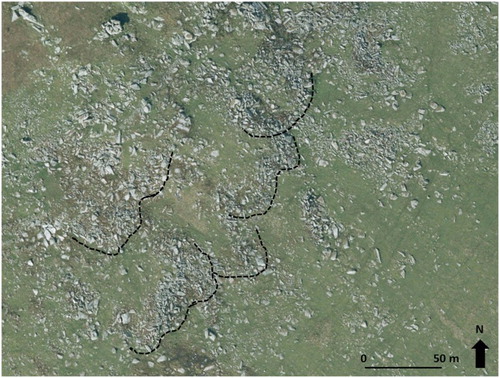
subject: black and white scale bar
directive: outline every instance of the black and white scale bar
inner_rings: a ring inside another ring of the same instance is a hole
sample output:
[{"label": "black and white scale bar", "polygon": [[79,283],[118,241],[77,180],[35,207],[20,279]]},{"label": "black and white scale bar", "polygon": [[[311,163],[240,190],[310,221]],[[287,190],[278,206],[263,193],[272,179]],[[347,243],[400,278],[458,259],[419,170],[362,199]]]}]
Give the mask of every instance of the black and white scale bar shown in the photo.
[{"label": "black and white scale bar", "polygon": [[366,366],[365,369],[442,369],[442,366]]}]

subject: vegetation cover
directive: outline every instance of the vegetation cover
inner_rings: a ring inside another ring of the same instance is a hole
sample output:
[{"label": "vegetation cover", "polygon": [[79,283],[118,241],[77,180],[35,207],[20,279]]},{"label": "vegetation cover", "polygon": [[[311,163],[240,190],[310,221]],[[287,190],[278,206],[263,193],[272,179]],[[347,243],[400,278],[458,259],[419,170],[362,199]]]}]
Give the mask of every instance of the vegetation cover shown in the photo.
[{"label": "vegetation cover", "polygon": [[[2,3],[3,76],[2,349],[3,375],[374,375],[389,374],[448,375],[497,375],[498,257],[498,122],[498,5],[494,3]],[[480,336],[489,347],[484,370],[475,367],[473,346]],[[439,366],[439,370],[367,370],[371,366]],[[484,334],[476,334],[476,326],[483,326]]]}]

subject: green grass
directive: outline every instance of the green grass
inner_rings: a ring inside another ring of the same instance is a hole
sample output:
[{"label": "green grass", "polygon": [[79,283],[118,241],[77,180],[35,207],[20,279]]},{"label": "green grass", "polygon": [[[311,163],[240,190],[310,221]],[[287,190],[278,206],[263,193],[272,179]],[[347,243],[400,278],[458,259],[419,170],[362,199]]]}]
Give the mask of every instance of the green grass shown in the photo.
[{"label": "green grass", "polygon": [[[405,374],[409,371],[364,370],[367,365],[433,365],[433,354],[459,355],[459,363],[445,363],[442,370],[410,372],[419,375],[496,375],[498,340],[497,155],[487,156],[475,138],[483,121],[497,122],[497,54],[483,50],[473,55],[454,54],[448,44],[471,32],[457,22],[461,6],[453,4],[365,4],[353,19],[393,28],[400,41],[381,41],[382,59],[389,64],[398,64],[407,76],[401,75],[401,86],[379,74],[363,73],[353,62],[354,23],[340,36],[341,24],[332,23],[325,46],[314,32],[303,41],[305,62],[313,61],[315,48],[338,58],[315,75],[315,98],[310,112],[293,131],[304,159],[300,169],[281,174],[275,205],[268,215],[237,224],[240,237],[253,241],[261,256],[254,230],[258,226],[270,257],[270,272],[255,279],[221,280],[217,294],[206,306],[195,306],[182,330],[166,337],[157,353],[143,357],[130,353],[120,334],[125,330],[114,322],[118,313],[132,307],[140,312],[165,271],[175,271],[163,256],[164,239],[171,234],[199,244],[226,273],[249,273],[236,252],[238,245],[219,218],[232,209],[214,210],[217,188],[272,192],[274,182],[258,183],[254,167],[273,152],[271,141],[251,138],[230,121],[227,100],[213,85],[196,79],[200,65],[208,62],[229,71],[231,84],[241,91],[246,87],[239,77],[273,32],[268,31],[229,33],[222,30],[225,23],[242,27],[242,15],[226,9],[215,14],[220,31],[215,39],[209,33],[198,38],[189,49],[167,47],[172,35],[201,26],[201,15],[194,8],[179,4],[147,4],[147,15],[135,15],[123,3],[103,3],[75,13],[73,5],[34,4],[33,11],[48,25],[54,25],[53,36],[63,38],[61,45],[74,47],[56,63],[43,66],[46,75],[55,77],[52,84],[30,72],[36,65],[21,60],[12,62],[30,78],[7,86],[3,101],[4,155],[15,154],[17,159],[5,164],[3,176],[3,374],[8,375],[241,375],[376,375]],[[36,238],[43,225],[61,222],[64,234],[71,215],[80,212],[75,201],[64,198],[65,190],[72,185],[64,169],[84,165],[89,166],[88,178],[94,178],[90,162],[74,157],[75,142],[64,134],[70,126],[83,130],[82,144],[112,142],[116,131],[122,130],[121,172],[108,179],[107,188],[98,182],[81,197],[119,186],[126,172],[148,172],[147,151],[175,152],[170,179],[161,195],[143,202],[144,228],[129,241],[122,255],[112,258],[91,252],[67,239],[45,249]],[[89,62],[112,80],[123,70],[126,82],[136,79],[132,68],[142,56],[156,68],[149,82],[162,83],[156,87],[145,85],[125,109],[112,133],[89,139],[90,132],[100,132],[104,125],[63,124],[73,110],[107,98],[120,102],[119,94],[105,86],[98,77],[90,80],[100,87],[89,99],[71,95],[71,70]],[[431,154],[425,157],[403,147],[396,152],[408,165],[403,176],[377,172],[367,175],[367,166],[354,167],[329,149],[319,156],[317,147],[331,134],[337,141],[351,132],[363,133],[363,124],[415,132]],[[318,242],[304,220],[300,200],[310,188],[323,197],[327,209],[324,215],[345,226],[337,242],[338,259],[334,261],[321,257],[325,245]],[[124,31],[135,32],[140,42],[130,45],[123,57],[108,41],[87,43],[106,19],[125,10],[131,18]],[[84,286],[100,296],[99,313],[88,321],[77,319],[66,294]],[[178,144],[171,143],[173,109],[160,110],[162,98],[181,105],[192,121],[190,133]],[[469,14],[486,25],[483,41],[495,40],[497,4],[467,6]],[[168,67],[156,61],[161,53],[191,61],[174,75],[174,86],[161,82]],[[56,150],[61,171],[47,172],[43,148],[61,137],[63,142]],[[486,370],[475,369],[472,346],[480,336],[489,347]],[[383,84],[390,91],[404,89],[413,96],[405,102],[398,97],[399,110],[384,105]],[[492,84],[494,90],[478,105],[465,89],[480,83]],[[294,95],[273,96],[273,91],[261,94],[286,109],[297,106]],[[139,124],[138,108],[143,97],[153,98],[153,108],[145,124]],[[161,32],[146,26],[158,14],[166,20]],[[36,48],[40,36],[25,24],[23,30]],[[85,336],[88,325],[96,325],[100,335],[94,342]],[[447,107],[445,113],[433,113],[429,105],[432,100]],[[219,333],[214,342],[203,337],[207,327]],[[296,3],[279,6],[297,11],[307,6]],[[159,139],[153,120],[167,129]],[[417,109],[428,109],[422,121],[417,121]],[[380,180],[391,181],[386,191],[379,191]],[[196,269],[208,271],[208,264],[201,258]],[[10,11],[4,7],[4,24],[10,24]],[[315,164],[318,157],[328,160],[327,168]],[[475,325],[484,325],[485,334],[475,334]],[[28,134],[34,140],[29,146],[20,140]],[[147,152],[130,155],[132,145]],[[186,258],[199,253],[194,249],[183,251]],[[375,247],[381,251],[382,263],[376,262]],[[412,199],[419,199],[418,207],[408,210]],[[405,183],[409,196],[403,197],[400,185]],[[11,38],[12,50],[23,40]],[[387,197],[392,191],[400,195],[396,201]],[[415,73],[421,65],[427,70],[422,76]],[[196,52],[205,50],[203,59],[196,59]],[[220,151],[217,159],[209,156],[214,149]],[[119,273],[122,265],[130,272],[124,276]],[[353,96],[362,91],[368,95],[362,99]],[[157,363],[158,356],[165,355],[168,361]],[[341,247],[350,236],[350,248]],[[348,41],[345,49],[339,48],[340,41]],[[26,48],[33,54],[46,51]],[[420,160],[420,171],[411,169]],[[133,131],[142,134],[132,140]]]}]

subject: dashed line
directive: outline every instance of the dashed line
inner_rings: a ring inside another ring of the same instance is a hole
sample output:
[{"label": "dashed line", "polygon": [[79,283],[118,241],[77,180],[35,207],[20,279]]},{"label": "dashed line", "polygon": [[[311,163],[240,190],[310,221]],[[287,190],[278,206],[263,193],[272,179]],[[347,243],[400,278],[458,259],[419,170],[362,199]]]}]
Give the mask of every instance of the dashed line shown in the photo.
[{"label": "dashed line", "polygon": [[194,300],[187,308],[183,319],[176,328],[166,331],[161,335],[157,344],[154,348],[148,348],[148,351],[141,351],[133,347],[129,347],[130,350],[139,355],[145,355],[153,353],[159,348],[164,337],[169,334],[179,331],[187,320],[191,308],[198,304],[207,302],[214,297],[218,290],[219,284],[217,277],[225,279],[228,278],[254,278],[258,276],[268,269],[269,263],[268,251],[263,242],[258,227],[256,231],[259,242],[265,253],[265,266],[253,274],[226,275],[216,272],[210,255],[202,250],[196,243],[193,243],[200,253],[207,257],[210,267],[211,276],[215,284],[215,288],[209,296],[202,300]]},{"label": "dashed line", "polygon": [[[265,263],[264,267],[255,273],[253,274],[249,274],[245,275],[241,274],[237,275],[226,275],[215,272],[217,273],[215,273],[218,277],[223,278],[254,278],[258,276],[268,269],[269,263],[268,251],[263,242],[259,231],[256,227],[256,231],[259,242],[265,253]],[[199,251],[203,253],[201,249],[196,245]]]},{"label": "dashed line", "polygon": [[[210,255],[205,252],[194,242],[194,246],[209,260],[211,276],[216,287],[208,297],[202,300],[194,300],[187,308],[183,319],[176,328],[166,331],[161,335],[157,344],[154,348],[148,348],[148,351],[140,351],[133,347],[129,347],[130,350],[139,355],[145,355],[153,353],[159,348],[164,337],[169,334],[179,331],[187,320],[191,308],[198,304],[207,302],[213,298],[219,289],[219,284],[217,277],[224,279],[253,278],[257,277],[268,269],[269,265],[269,260],[268,251],[263,242],[258,227],[256,231],[259,243],[265,253],[265,266],[253,274],[247,274],[227,275],[216,272]],[[139,211],[139,224],[136,228],[117,249],[117,252],[113,253],[92,247],[82,242],[73,236],[72,239],[81,245],[90,250],[96,251],[109,256],[116,256],[121,252],[132,236],[136,234],[143,224],[142,211],[142,202],[146,199],[153,198],[163,191],[170,174],[170,168],[173,156],[172,151],[167,168],[167,176],[158,192],[144,196],[138,201]],[[293,141],[297,152],[297,163],[295,166],[282,168],[276,173],[275,180],[275,187],[274,192],[268,207],[264,212],[252,214],[247,216],[239,216],[230,214],[231,218],[242,219],[248,219],[256,216],[265,215],[271,208],[277,195],[278,185],[278,178],[282,172],[293,170],[300,166],[301,162],[301,156],[295,136],[291,135]],[[295,126],[305,115],[312,103],[314,96],[314,80],[312,72],[310,78],[312,86],[310,99],[303,113],[287,128],[271,135],[257,135],[243,129],[246,134],[254,138],[273,138],[285,134]]]},{"label": "dashed line", "polygon": [[[261,216],[266,215],[273,205],[277,194],[278,186],[278,179],[281,173],[286,171],[290,171],[295,169],[299,167],[301,163],[301,157],[297,141],[294,135],[290,134],[294,143],[297,154],[297,163],[295,166],[282,168],[276,172],[275,179],[274,192],[271,199],[269,204],[265,211],[249,214],[251,215],[237,215],[230,213],[228,217],[235,219],[249,219],[257,216]],[[308,103],[304,111],[290,126],[283,130],[274,134],[268,135],[257,135],[250,132],[245,129],[242,130],[248,135],[254,138],[268,138],[270,139],[282,135],[286,134],[305,116],[311,105],[313,100],[315,91],[314,86],[314,80],[313,73],[310,73],[311,87],[311,95]]]},{"label": "dashed line", "polygon": [[264,135],[254,134],[251,132],[245,129],[243,129],[244,132],[251,137],[256,138],[271,138],[284,134],[295,126],[296,126],[299,121],[305,116],[311,105],[314,97],[314,79],[312,71],[310,74],[310,80],[312,85],[311,90],[311,96],[307,105],[304,111],[303,112],[291,125],[284,129],[280,131],[270,135]]},{"label": "dashed line", "polygon": [[237,215],[230,213],[229,216],[234,219],[249,219],[257,216],[261,216],[267,214],[272,207],[274,203],[275,199],[277,195],[279,178],[282,172],[289,171],[297,168],[300,164],[301,160],[300,155],[295,137],[292,135],[293,140],[295,144],[297,152],[297,163],[295,166],[282,168],[276,173],[274,180],[274,191],[272,197],[268,206],[265,211],[244,216]]},{"label": "dashed line", "polygon": [[173,156],[173,151],[170,156],[167,168],[167,176],[162,185],[158,191],[152,194],[147,195],[141,198],[138,202],[139,212],[138,210],[139,219],[139,223],[133,232],[128,235],[126,239],[118,248],[116,252],[108,252],[101,249],[92,247],[84,243],[72,235],[72,239],[81,245],[90,250],[98,252],[108,256],[114,256],[118,255],[129,241],[132,236],[136,234],[141,227],[143,223],[142,210],[142,202],[147,199],[155,197],[163,191],[168,180],[170,175],[170,167],[172,162]]}]

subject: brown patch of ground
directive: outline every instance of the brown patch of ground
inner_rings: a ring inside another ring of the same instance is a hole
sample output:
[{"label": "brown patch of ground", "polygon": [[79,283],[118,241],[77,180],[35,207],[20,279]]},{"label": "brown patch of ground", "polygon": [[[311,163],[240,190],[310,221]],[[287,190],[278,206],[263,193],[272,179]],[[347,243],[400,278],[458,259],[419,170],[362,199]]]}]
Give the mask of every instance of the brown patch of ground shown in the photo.
[{"label": "brown patch of ground", "polygon": [[3,68],[2,75],[2,95],[5,95],[23,85],[29,78],[30,73],[39,68],[49,63],[47,50],[42,44],[39,39],[39,34],[27,24],[20,19],[11,23],[11,9],[9,9],[17,3],[2,3],[2,14],[2,64]]},{"label": "brown patch of ground", "polygon": [[[145,356],[139,356],[142,363],[132,366],[133,375],[145,376],[158,374],[158,370],[154,371],[146,365],[148,360],[155,361],[158,356],[163,354],[169,357],[168,362],[163,365],[159,364],[158,369],[163,370],[163,375],[177,375],[196,376],[213,374],[216,370],[210,370],[205,373],[203,369],[211,365],[216,365],[216,361],[209,355],[199,351],[187,344],[183,345],[177,342],[170,344],[164,342],[157,354],[153,354]],[[180,368],[184,369],[184,373],[179,372]]]}]

